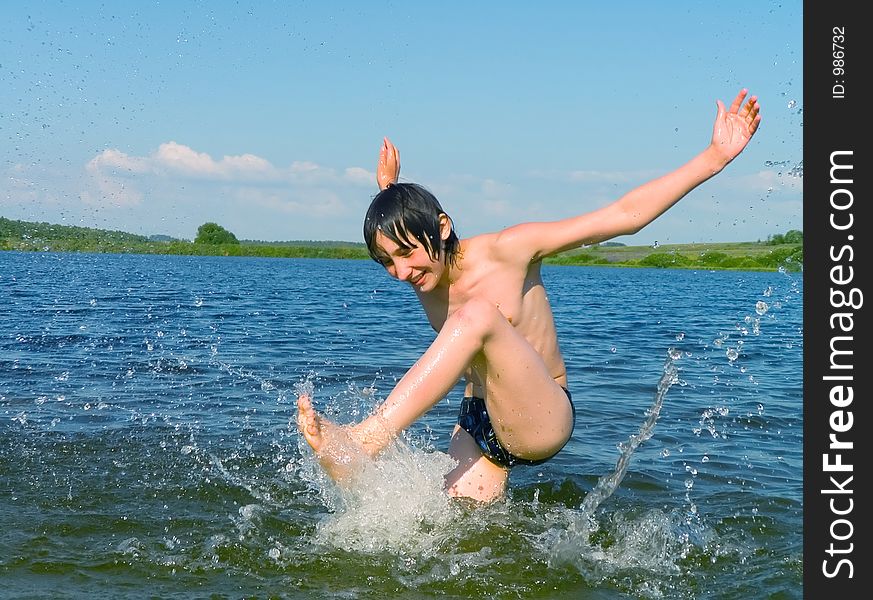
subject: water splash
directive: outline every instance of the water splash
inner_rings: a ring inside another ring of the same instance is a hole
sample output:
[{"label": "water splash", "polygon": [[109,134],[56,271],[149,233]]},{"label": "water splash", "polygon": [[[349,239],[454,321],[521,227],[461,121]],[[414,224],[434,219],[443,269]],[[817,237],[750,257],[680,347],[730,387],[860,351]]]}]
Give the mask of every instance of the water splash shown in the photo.
[{"label": "water splash", "polygon": [[601,503],[613,493],[625,476],[631,457],[640,444],[651,437],[667,392],[673,384],[678,382],[678,370],[674,362],[682,355],[673,349],[669,350],[667,359],[664,364],[663,373],[659,381],[653,405],[649,408],[647,418],[637,434],[631,436],[628,441],[620,445],[621,452],[614,471],[608,475],[600,478],[595,486],[585,498],[580,507],[581,517],[586,518],[592,516]]},{"label": "water splash", "polygon": [[777,175],[781,178],[783,174],[793,178],[803,178],[804,170],[803,159],[796,162],[788,160],[774,161],[768,160],[764,162],[766,167],[780,169],[784,167],[788,169],[784,170],[779,170]]},{"label": "water splash", "polygon": [[462,507],[444,492],[444,475],[457,464],[444,452],[424,452],[403,440],[397,440],[375,460],[364,464],[355,485],[341,489],[324,480],[324,492],[333,496],[333,510],[317,524],[314,539],[317,544],[365,553],[410,553],[417,556],[427,556],[439,551],[446,539],[451,537],[452,526],[458,519]]},{"label": "water splash", "polygon": [[[582,567],[581,562],[593,561],[600,565],[611,562],[616,557],[609,557],[610,552],[592,541],[599,527],[595,518],[595,513],[600,505],[613,494],[625,476],[631,457],[640,444],[651,437],[665,397],[671,386],[679,381],[677,368],[674,363],[682,354],[671,347],[668,354],[652,405],[647,412],[647,417],[637,433],[620,445],[621,453],[613,472],[600,478],[595,486],[586,496],[578,509],[569,516],[567,525],[563,528],[549,530],[541,536],[540,545],[548,551],[549,562],[553,564],[570,563]],[[637,530],[640,523],[645,522],[663,530],[667,521],[661,513],[642,520],[635,520]],[[631,554],[638,556],[653,556],[649,550],[640,553],[630,550]],[[664,533],[665,540],[670,537],[670,533]],[[668,559],[667,564],[672,564]]]},{"label": "water splash", "polygon": [[[353,480],[340,488],[318,464],[317,458],[302,436],[298,436],[299,461],[293,467],[296,477],[308,484],[309,488],[317,493],[328,512],[317,522],[312,540],[318,546],[356,551],[364,554],[397,553],[425,556],[435,553],[449,534],[461,508],[444,490],[444,476],[458,464],[445,453],[434,450],[427,434],[417,436],[407,430],[374,459],[362,461]],[[357,389],[350,385],[348,392],[332,399],[322,409],[327,413],[340,412],[339,403],[346,409],[351,405],[357,418],[362,411],[372,410],[374,403],[373,388]],[[314,385],[311,376],[294,385],[296,394],[313,396]]]},{"label": "water splash", "polygon": [[[456,523],[464,510],[463,505],[450,498],[444,491],[444,476],[455,464],[447,454],[423,448],[421,440],[409,438],[399,439],[376,459],[363,465],[363,471],[352,488],[340,488],[325,476],[305,444],[299,445],[303,458],[297,468],[296,476],[306,480],[311,489],[316,490],[328,512],[317,522],[312,540],[319,546],[348,549],[368,554],[385,552],[423,558],[444,552],[453,546],[461,532],[456,530]],[[676,363],[683,353],[670,348],[653,402],[639,431],[619,446],[621,453],[613,472],[601,478],[576,510],[564,509],[559,519],[568,521],[564,527],[549,530],[543,535],[550,538],[548,556],[578,555],[581,547],[588,547],[590,535],[596,528],[594,515],[600,505],[613,494],[623,480],[635,450],[652,435],[668,390],[679,381]],[[295,386],[298,393],[313,393],[312,380],[307,380]],[[643,521],[665,527],[663,515],[657,515]],[[595,548],[591,551],[598,555],[602,550]],[[649,551],[635,554],[651,556]],[[473,518],[471,514],[464,514],[465,519]]]}]

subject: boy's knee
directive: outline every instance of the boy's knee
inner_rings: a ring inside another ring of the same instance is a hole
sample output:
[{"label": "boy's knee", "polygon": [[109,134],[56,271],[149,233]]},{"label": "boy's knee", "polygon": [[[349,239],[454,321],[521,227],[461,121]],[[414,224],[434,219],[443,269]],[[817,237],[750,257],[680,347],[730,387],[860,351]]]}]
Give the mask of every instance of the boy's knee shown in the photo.
[{"label": "boy's knee", "polygon": [[488,300],[478,297],[474,297],[468,301],[457,310],[454,315],[459,321],[467,326],[484,333],[488,331],[501,319],[503,319],[502,315],[495,305]]}]

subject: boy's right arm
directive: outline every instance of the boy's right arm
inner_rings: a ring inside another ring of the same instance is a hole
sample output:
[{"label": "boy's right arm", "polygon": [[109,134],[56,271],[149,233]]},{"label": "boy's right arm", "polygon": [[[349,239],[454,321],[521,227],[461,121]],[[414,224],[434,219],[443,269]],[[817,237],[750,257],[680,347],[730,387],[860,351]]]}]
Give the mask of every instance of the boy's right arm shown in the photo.
[{"label": "boy's right arm", "polygon": [[398,182],[400,167],[400,156],[399,152],[391,141],[386,137],[384,137],[379,156],[376,178],[380,191],[384,190],[390,185]]}]

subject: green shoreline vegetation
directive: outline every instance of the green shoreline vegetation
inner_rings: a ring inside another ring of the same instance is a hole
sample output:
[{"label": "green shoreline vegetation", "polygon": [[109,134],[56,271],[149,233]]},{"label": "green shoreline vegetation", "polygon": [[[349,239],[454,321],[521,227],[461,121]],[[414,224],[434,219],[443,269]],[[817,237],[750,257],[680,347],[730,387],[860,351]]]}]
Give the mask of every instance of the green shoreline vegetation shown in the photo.
[{"label": "green shoreline vegetation", "polygon": [[[134,254],[147,254],[283,258],[370,259],[364,243],[338,241],[301,241],[271,242],[252,240],[239,240],[230,232],[215,223],[206,223],[200,227],[194,242],[163,236],[143,236],[124,232],[65,225],[12,220],[0,217],[0,250]],[[717,270],[766,271],[803,271],[803,232],[792,230],[786,233],[769,236],[766,241],[744,242],[676,244],[649,246],[627,246],[613,241],[567,252],[544,260],[546,264],[596,266],[674,268]]]}]

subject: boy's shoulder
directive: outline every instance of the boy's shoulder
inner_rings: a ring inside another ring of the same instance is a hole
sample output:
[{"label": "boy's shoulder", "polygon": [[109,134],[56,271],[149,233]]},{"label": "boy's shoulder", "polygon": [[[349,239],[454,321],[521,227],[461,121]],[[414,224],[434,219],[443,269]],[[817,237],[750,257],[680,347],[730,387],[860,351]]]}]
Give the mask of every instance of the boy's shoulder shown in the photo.
[{"label": "boy's shoulder", "polygon": [[481,260],[486,260],[515,263],[519,261],[526,262],[529,258],[522,247],[517,244],[515,239],[518,226],[512,226],[498,232],[484,233],[461,240],[461,249],[465,254],[465,258],[477,262]]},{"label": "boy's shoulder", "polygon": [[460,247],[468,256],[478,254],[485,252],[490,252],[498,242],[499,233],[489,232],[491,233],[484,233],[465,238],[460,241]]}]

